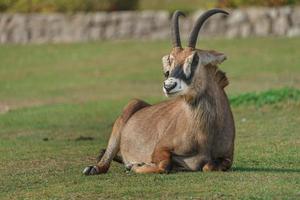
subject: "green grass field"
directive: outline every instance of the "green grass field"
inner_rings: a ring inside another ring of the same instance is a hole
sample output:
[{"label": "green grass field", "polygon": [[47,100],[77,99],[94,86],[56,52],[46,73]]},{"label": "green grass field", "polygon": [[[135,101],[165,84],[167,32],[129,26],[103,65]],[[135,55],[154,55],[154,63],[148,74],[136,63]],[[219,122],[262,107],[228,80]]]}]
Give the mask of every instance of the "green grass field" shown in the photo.
[{"label": "green grass field", "polygon": [[[170,51],[170,41],[142,42],[135,41],[103,42],[76,44],[37,45],[0,45],[0,199],[143,199],[147,198],[166,199],[300,199],[300,193],[300,57],[300,38],[251,38],[228,40],[203,40],[198,43],[204,49],[215,49],[225,53],[229,58],[220,67],[226,72],[231,83],[226,90],[231,99],[237,130],[235,159],[232,171],[224,173],[208,173],[194,172],[148,175],[138,175],[125,172],[122,165],[114,162],[108,174],[85,177],[81,173],[86,165],[94,164],[99,149],[105,147],[113,121],[120,113],[124,105],[132,98],[141,98],[151,103],[167,99],[163,96],[161,87],[163,79],[161,65],[161,57]],[[93,138],[91,140],[78,140],[81,136]]]}]

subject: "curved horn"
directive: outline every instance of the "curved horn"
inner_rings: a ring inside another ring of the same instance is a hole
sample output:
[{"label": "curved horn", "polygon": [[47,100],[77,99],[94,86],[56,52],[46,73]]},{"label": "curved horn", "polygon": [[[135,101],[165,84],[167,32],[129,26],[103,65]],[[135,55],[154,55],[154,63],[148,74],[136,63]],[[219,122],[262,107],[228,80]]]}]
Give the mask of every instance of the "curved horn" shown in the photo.
[{"label": "curved horn", "polygon": [[178,10],[176,10],[173,15],[172,17],[171,24],[171,34],[173,47],[180,47],[181,49],[181,43],[179,29],[179,24],[178,20],[180,15],[184,16],[186,15],[182,12]]},{"label": "curved horn", "polygon": [[188,41],[188,47],[195,48],[197,41],[198,35],[201,28],[205,21],[211,16],[218,13],[222,13],[228,15],[229,15],[229,13],[223,10],[219,9],[212,9],[202,14],[197,20],[193,28]]}]

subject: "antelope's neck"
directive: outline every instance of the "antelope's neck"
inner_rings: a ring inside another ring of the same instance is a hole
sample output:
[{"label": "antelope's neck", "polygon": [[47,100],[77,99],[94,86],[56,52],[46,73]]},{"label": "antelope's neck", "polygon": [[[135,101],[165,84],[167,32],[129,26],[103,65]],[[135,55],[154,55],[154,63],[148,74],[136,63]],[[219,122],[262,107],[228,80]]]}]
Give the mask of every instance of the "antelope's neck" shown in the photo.
[{"label": "antelope's neck", "polygon": [[214,95],[210,93],[206,92],[205,92],[200,95],[196,97],[195,101],[193,101],[193,103],[189,105],[190,107],[194,123],[194,128],[199,128],[204,132],[208,133],[212,130],[216,128],[217,123],[220,116],[218,116],[221,103],[218,101],[220,101],[218,95]]}]

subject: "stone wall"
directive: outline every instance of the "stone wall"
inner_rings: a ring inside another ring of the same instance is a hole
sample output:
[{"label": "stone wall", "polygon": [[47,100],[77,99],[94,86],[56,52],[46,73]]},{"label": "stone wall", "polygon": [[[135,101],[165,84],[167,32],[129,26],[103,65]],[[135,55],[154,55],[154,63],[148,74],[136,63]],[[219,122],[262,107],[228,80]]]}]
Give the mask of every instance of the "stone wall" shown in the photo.
[{"label": "stone wall", "polygon": [[[165,39],[169,38],[170,26],[170,16],[168,12],[164,11],[142,11],[138,12],[132,11],[127,12],[117,12],[107,13],[103,12],[86,14],[82,13],[72,15],[60,14],[0,14],[0,43],[37,43],[60,42],[76,42],[98,40],[125,39]],[[229,38],[238,37],[261,36],[300,36],[300,7],[261,8],[253,8],[230,10],[230,17],[225,17],[220,14],[213,16],[207,23],[201,34],[204,37],[224,37]],[[184,18],[180,18],[181,30],[183,37],[187,37],[195,20],[203,11],[197,11]]]}]

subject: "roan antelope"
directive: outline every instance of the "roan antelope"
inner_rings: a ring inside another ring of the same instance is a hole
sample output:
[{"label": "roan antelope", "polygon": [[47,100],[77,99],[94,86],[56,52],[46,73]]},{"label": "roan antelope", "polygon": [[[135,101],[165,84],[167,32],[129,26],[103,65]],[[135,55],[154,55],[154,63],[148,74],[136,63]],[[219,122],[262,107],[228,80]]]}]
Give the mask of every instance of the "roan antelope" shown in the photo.
[{"label": "roan antelope", "polygon": [[83,173],[87,175],[106,173],[110,166],[112,160],[118,160],[124,163],[127,169],[139,173],[165,173],[171,170],[196,171],[226,171],[231,167],[233,160],[235,129],[233,117],[227,96],[223,88],[229,84],[225,73],[218,69],[217,65],[223,62],[227,58],[224,54],[209,50],[201,50],[195,48],[199,31],[206,20],[211,16],[217,13],[229,14],[221,9],[212,9],[201,15],[195,23],[188,41],[188,47],[182,49],[180,38],[178,20],[179,16],[184,14],[177,10],[172,17],[171,31],[173,47],[172,52],[162,58],[164,74],[166,78],[163,84],[163,91],[169,97],[174,97],[167,101],[152,105],[140,100],[132,100],[124,109],[122,114],[118,117],[113,126],[111,135],[107,147],[100,156],[99,162],[94,166],[85,167]]}]

